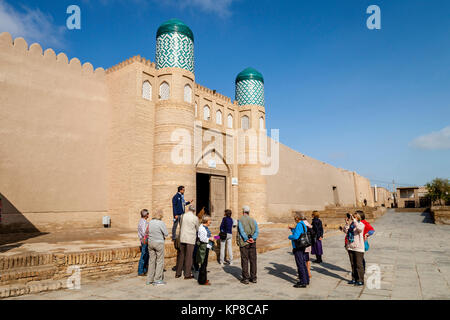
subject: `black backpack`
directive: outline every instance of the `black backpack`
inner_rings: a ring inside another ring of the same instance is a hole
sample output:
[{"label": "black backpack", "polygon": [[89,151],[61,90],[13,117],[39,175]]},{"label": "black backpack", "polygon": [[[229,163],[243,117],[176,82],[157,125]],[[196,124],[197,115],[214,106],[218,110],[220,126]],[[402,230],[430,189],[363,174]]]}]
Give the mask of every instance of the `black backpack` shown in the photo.
[{"label": "black backpack", "polygon": [[312,238],[310,230],[309,230],[305,227],[304,223],[302,223],[303,229],[304,231],[296,241],[295,239],[295,247],[298,249],[303,249],[308,247],[312,245]]}]

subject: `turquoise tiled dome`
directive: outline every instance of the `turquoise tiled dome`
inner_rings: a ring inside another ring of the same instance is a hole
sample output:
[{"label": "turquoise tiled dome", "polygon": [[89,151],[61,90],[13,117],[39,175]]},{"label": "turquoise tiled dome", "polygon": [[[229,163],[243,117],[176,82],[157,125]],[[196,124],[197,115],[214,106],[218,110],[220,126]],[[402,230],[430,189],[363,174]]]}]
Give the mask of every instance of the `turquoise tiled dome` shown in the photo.
[{"label": "turquoise tiled dome", "polygon": [[264,79],[261,73],[255,69],[250,67],[248,67],[238,74],[236,78],[236,83],[242,80],[252,79],[260,81],[263,83],[264,83]]},{"label": "turquoise tiled dome", "polygon": [[169,33],[176,32],[183,34],[190,38],[193,42],[194,40],[194,36],[192,31],[185,23],[178,19],[173,18],[161,24],[157,31],[157,37],[163,34]]},{"label": "turquoise tiled dome", "polygon": [[261,73],[255,69],[249,67],[244,70],[237,75],[235,83],[236,83],[236,100],[240,106],[245,105],[253,105],[264,106],[265,103],[264,98],[264,79]]},{"label": "turquoise tiled dome", "polygon": [[170,19],[162,24],[158,29],[156,37],[156,68],[159,69],[169,67],[176,67],[184,69],[194,73],[194,36],[190,28],[180,20],[176,19]]}]

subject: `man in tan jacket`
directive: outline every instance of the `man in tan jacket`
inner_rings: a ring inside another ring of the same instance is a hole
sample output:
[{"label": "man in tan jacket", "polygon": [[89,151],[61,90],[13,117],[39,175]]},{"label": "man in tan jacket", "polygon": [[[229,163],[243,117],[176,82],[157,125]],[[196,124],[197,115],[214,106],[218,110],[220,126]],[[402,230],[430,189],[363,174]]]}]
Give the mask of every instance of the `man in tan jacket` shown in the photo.
[{"label": "man in tan jacket", "polygon": [[193,261],[193,252],[195,244],[197,237],[197,233],[199,226],[199,222],[198,218],[195,214],[195,208],[194,204],[189,206],[189,211],[181,216],[180,225],[181,223],[180,232],[180,250],[178,250],[177,258],[176,273],[175,277],[177,278],[181,277],[184,268],[184,279],[192,279],[194,278],[191,272]]}]

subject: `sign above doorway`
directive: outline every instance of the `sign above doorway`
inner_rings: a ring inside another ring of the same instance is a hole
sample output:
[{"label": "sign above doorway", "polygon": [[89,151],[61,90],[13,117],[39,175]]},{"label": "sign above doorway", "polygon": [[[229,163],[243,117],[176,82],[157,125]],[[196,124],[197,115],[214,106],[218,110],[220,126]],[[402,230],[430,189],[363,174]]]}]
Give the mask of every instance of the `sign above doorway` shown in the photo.
[{"label": "sign above doorway", "polygon": [[210,159],[208,162],[208,167],[211,168],[216,168],[216,161],[214,159]]}]

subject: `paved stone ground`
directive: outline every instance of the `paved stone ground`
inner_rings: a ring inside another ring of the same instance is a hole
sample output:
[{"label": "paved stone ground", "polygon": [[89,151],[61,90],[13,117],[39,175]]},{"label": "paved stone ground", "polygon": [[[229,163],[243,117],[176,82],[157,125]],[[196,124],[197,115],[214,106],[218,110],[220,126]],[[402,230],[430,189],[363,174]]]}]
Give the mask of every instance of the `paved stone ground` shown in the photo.
[{"label": "paved stone ground", "polygon": [[209,276],[212,286],[200,288],[195,280],[174,279],[174,272],[166,271],[167,286],[158,287],[147,286],[144,278],[129,275],[92,283],[82,283],[81,290],[63,290],[19,297],[10,299],[179,299],[186,300],[227,299],[231,300],[240,299],[384,299],[450,299],[450,252],[449,248],[450,234],[450,226],[432,224],[423,213],[406,212],[398,213],[390,210],[374,224],[375,234],[370,241],[371,249],[366,254],[367,267],[379,266],[381,273],[381,289],[368,289],[367,284],[371,281],[366,277],[366,287],[355,287],[347,284],[350,268],[347,254],[343,246],[343,233],[337,233],[324,239],[324,264],[312,264],[312,274],[311,285],[306,289],[297,289],[292,287],[296,280],[296,271],[294,259],[288,247],[258,255],[258,284],[240,285],[240,263],[223,268],[212,262],[209,267]]},{"label": "paved stone ground", "polygon": [[[47,253],[58,253],[79,252],[92,250],[111,249],[130,247],[138,247],[139,243],[136,230],[113,228],[114,229],[94,228],[89,229],[75,229],[71,230],[57,231],[50,233],[32,233],[0,234],[0,256],[12,256],[20,254]],[[262,235],[260,243],[260,247],[264,247],[275,244],[278,245],[280,235],[288,235],[290,233],[285,224],[267,223],[260,225],[260,234]],[[220,232],[212,227],[211,231],[216,235]],[[165,243],[172,245],[171,240],[167,239]],[[169,230],[172,226],[167,226]]]}]

